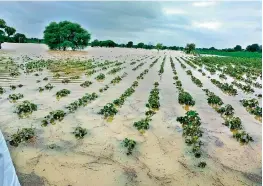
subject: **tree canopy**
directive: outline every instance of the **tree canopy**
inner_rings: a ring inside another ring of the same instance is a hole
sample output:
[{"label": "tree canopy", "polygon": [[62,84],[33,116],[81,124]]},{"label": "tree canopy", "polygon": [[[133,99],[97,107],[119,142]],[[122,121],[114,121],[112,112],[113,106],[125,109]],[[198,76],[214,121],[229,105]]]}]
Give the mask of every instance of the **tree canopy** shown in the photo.
[{"label": "tree canopy", "polygon": [[195,49],[195,44],[193,43],[189,43],[191,44],[187,44],[185,48],[185,52],[188,54],[193,53]]},{"label": "tree canopy", "polygon": [[132,48],[133,46],[133,42],[131,41],[130,40],[127,44],[127,48]]},{"label": "tree canopy", "polygon": [[79,49],[83,49],[87,46],[90,39],[90,34],[88,31],[81,27],[81,25],[67,21],[61,21],[63,22],[55,23],[57,22],[52,22],[47,26],[46,27],[44,33],[44,39],[45,43],[49,46],[50,49],[55,50],[66,50],[70,48],[73,50]]},{"label": "tree canopy", "polygon": [[116,47],[117,45],[114,41],[110,40],[100,41],[96,39],[96,41],[95,39],[92,43],[91,41],[91,46],[94,47]]},{"label": "tree canopy", "polygon": [[261,50],[259,45],[257,44],[251,44],[253,45],[248,45],[246,48],[247,51],[254,52],[260,52]]},{"label": "tree canopy", "polygon": [[[7,26],[5,20],[1,19],[0,20],[0,50],[1,48],[1,43],[2,43],[8,39],[9,39],[11,35],[13,35],[16,31],[16,29],[12,27]],[[6,36],[7,34],[7,38]]]},{"label": "tree canopy", "polygon": [[158,51],[163,48],[163,45],[161,43],[157,43],[156,48]]},{"label": "tree canopy", "polygon": [[234,48],[235,51],[242,51],[242,47],[240,45],[236,45]]},{"label": "tree canopy", "polygon": [[13,38],[14,42],[19,43],[25,43],[27,39],[25,35],[20,33],[16,33]]}]

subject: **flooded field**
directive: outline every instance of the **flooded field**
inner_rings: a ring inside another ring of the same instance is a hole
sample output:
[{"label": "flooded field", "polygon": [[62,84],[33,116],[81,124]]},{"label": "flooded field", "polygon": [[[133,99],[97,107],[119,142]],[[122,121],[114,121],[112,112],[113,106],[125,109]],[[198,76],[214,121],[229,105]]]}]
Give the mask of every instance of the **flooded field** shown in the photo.
[{"label": "flooded field", "polygon": [[[4,43],[0,52],[0,86],[5,90],[0,96],[0,128],[6,139],[21,185],[33,185],[82,186],[91,185],[124,186],[141,186],[158,185],[169,186],[182,185],[217,186],[262,185],[261,179],[262,171],[262,129],[261,120],[248,112],[239,100],[254,98],[259,101],[261,107],[261,98],[254,95],[261,93],[262,88],[256,88],[254,93],[248,94],[239,89],[236,96],[231,96],[221,91],[210,79],[215,79],[225,82],[232,82],[231,76],[224,80],[220,80],[218,73],[212,75],[204,68],[205,76],[187,64],[182,59],[192,59],[191,56],[178,51],[165,51],[117,48],[89,48],[84,51],[50,52],[44,44],[12,44]],[[207,102],[207,94],[201,89],[208,89],[220,97],[225,104],[230,104],[234,108],[235,116],[241,118],[244,130],[254,139],[247,144],[239,143],[233,136],[233,130],[222,124],[225,120]],[[202,141],[202,156],[197,159],[193,153],[191,146],[186,143],[183,134],[183,125],[177,121],[177,117],[184,116],[188,109],[196,111],[201,119]],[[154,88],[158,89],[160,108],[150,110],[154,112],[148,129],[140,130],[135,127],[134,123],[144,119],[149,97]],[[181,90],[176,87],[173,77],[175,73],[171,67],[172,63],[185,91],[190,93],[195,102],[194,106],[185,106],[178,103],[178,96]],[[21,142],[16,146],[9,145],[12,135],[23,128],[34,128],[35,136],[29,140]],[[37,105],[38,109],[25,117],[20,117],[15,111],[17,106],[26,100]],[[88,103],[70,110],[66,108],[70,104],[86,95],[94,93],[99,97],[93,99],[89,98]],[[114,101],[117,112],[113,117],[108,117],[98,114],[105,105]],[[51,121],[44,117],[57,110],[65,111],[65,116],[60,120]],[[122,141],[126,138],[136,141],[135,147],[130,154]],[[86,129],[86,135],[78,140],[73,133],[77,126]],[[191,70],[193,76],[199,78],[202,83],[202,88],[195,85],[186,70]],[[70,93],[66,96],[56,96],[57,92],[66,88]],[[14,101],[8,95],[22,93],[23,97]],[[135,92],[123,94],[130,86]],[[48,89],[44,87],[49,83],[54,87]],[[204,168],[200,168],[200,162],[205,162]],[[133,86],[134,81],[138,81],[138,86]],[[124,101],[114,99],[125,97]],[[185,64],[186,68],[182,68],[181,63]],[[32,62],[33,66],[25,65]],[[99,76],[102,72],[106,77]],[[117,101],[123,101],[119,106]],[[45,118],[48,123],[43,124]],[[36,63],[42,64],[41,68]]]}]

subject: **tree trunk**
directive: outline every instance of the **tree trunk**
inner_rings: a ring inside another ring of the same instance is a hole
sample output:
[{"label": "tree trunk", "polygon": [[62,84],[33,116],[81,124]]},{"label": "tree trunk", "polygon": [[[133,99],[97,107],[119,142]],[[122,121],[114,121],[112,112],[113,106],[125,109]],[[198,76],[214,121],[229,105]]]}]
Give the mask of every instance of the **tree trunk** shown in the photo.
[{"label": "tree trunk", "polygon": [[0,42],[0,48],[1,50],[1,46],[2,42]]}]

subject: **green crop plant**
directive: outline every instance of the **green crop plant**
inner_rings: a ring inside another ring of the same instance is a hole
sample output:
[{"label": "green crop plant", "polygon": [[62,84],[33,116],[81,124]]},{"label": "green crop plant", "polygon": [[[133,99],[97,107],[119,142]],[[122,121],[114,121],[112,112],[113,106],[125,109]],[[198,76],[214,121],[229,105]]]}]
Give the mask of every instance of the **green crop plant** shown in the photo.
[{"label": "green crop plant", "polygon": [[126,154],[129,155],[131,155],[134,148],[135,148],[136,144],[136,142],[135,141],[131,139],[126,138],[123,140],[124,146],[125,147],[126,147],[128,151],[127,152]]},{"label": "green crop plant", "polygon": [[11,140],[9,142],[11,146],[15,146],[16,147],[22,142],[26,142],[35,137],[35,129],[31,128],[22,128],[22,129],[17,131],[17,133],[16,133],[11,136]]},{"label": "green crop plant", "polygon": [[90,81],[86,81],[83,83],[79,85],[84,88],[90,87],[89,86],[93,83]]},{"label": "green crop plant", "polygon": [[75,138],[79,139],[83,139],[84,137],[87,133],[87,129],[80,127],[76,127],[73,133],[75,136]]},{"label": "green crop plant", "polygon": [[179,103],[182,104],[192,106],[196,105],[195,104],[195,102],[192,97],[189,93],[184,91],[180,91],[179,93],[178,100]]},{"label": "green crop plant", "polygon": [[98,113],[98,114],[103,115],[104,115],[105,118],[110,117],[112,117],[117,114],[118,110],[115,108],[113,103],[107,103]]},{"label": "green crop plant", "polygon": [[32,112],[37,110],[37,105],[32,103],[27,100],[24,101],[20,104],[16,106],[16,110],[15,112],[20,116],[18,117],[22,117],[22,118],[30,114],[32,114]]},{"label": "green crop plant", "polygon": [[21,99],[24,97],[23,94],[19,93],[17,94],[13,94],[9,95],[9,100],[14,101]]},{"label": "green crop plant", "polygon": [[69,95],[71,92],[70,91],[66,89],[63,89],[59,91],[56,93],[57,98],[65,97]]},{"label": "green crop plant", "polygon": [[45,85],[45,89],[50,90],[54,88],[53,84],[52,86],[51,83],[47,83],[49,84]]}]

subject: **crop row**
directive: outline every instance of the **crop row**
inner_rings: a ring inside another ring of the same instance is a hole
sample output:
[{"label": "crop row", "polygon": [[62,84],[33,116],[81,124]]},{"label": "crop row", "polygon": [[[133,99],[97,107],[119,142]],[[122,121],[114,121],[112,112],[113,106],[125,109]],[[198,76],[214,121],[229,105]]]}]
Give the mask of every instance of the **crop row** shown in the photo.
[{"label": "crop row", "polygon": [[[224,104],[221,98],[212,92],[207,89],[201,89],[206,93],[207,97],[207,103],[217,112],[218,112],[225,121],[223,124],[229,127],[231,131],[234,131],[232,136],[242,143],[248,143],[249,141],[253,141],[252,137],[247,133],[243,130],[242,131],[243,128],[241,120],[239,117],[234,117],[234,108],[229,104],[222,106]],[[189,73],[189,70],[185,72],[192,77],[193,77],[192,73]],[[193,79],[198,79],[194,77],[195,78],[191,78],[192,80],[196,85],[195,80],[194,82]],[[197,85],[199,88],[200,86]],[[201,81],[200,82],[202,85]]]},{"label": "crop row", "polygon": [[[185,139],[185,143],[189,146],[193,147],[192,148],[191,152],[194,154],[195,158],[200,158],[202,154],[202,150],[201,148],[203,144],[203,143],[200,138],[202,137],[203,132],[201,129],[201,119],[196,111],[192,110],[190,110],[186,112],[185,116],[181,116],[176,119],[180,124],[182,124],[183,131],[183,135]],[[179,104],[184,105],[187,107],[190,106],[194,106],[195,102],[192,96],[182,88],[182,84],[180,80],[178,80],[177,72],[176,72],[174,63],[173,62],[172,58],[170,58],[171,65],[173,72],[177,77],[172,79],[177,79],[176,81],[176,85],[179,90],[178,100]],[[200,162],[199,162],[197,166],[201,168],[203,168],[206,166],[206,162],[202,161]],[[181,67],[184,68],[185,64],[181,63]]]},{"label": "crop row", "polygon": [[259,106],[259,104],[258,100],[257,100],[253,98],[254,99],[246,99],[240,100],[241,103],[246,109],[249,113],[255,115],[260,121],[262,117],[262,107]]},{"label": "crop row", "polygon": [[220,97],[216,96],[213,92],[211,92],[207,89],[203,89],[203,91],[205,91],[207,96],[208,96],[207,100],[209,105],[211,105],[221,116],[225,121],[223,124],[228,127],[230,128],[230,129],[233,133],[233,137],[237,139],[237,141],[241,142],[242,143],[247,143],[251,141],[253,141],[253,139],[248,133],[244,131],[244,127],[242,126],[242,122],[240,118],[234,116],[234,108],[229,104],[224,105],[226,106],[221,106],[224,104]]},{"label": "crop row", "polygon": [[[135,89],[138,85],[139,84],[138,81],[134,81],[132,85],[127,89],[125,91],[119,98],[114,100],[113,103],[108,103],[100,110],[98,114],[103,115],[106,120],[111,121],[113,118],[118,112],[117,108],[115,107],[121,107],[125,102],[128,97],[132,95],[135,91]],[[138,77],[137,75],[137,80],[143,79],[143,77],[147,74],[149,70],[147,69],[145,69]],[[153,67],[153,65],[151,65],[156,63],[156,59],[155,61],[153,61],[149,68]]]},{"label": "crop row", "polygon": [[159,73],[160,77],[163,73],[164,71],[164,66],[166,58],[166,55],[163,59],[163,63],[162,61],[160,68]]},{"label": "crop row", "polygon": [[222,83],[219,81],[215,79],[211,79],[211,82],[219,88],[225,93],[231,96],[233,96],[237,95],[237,90],[233,87],[234,86],[227,83]]},{"label": "crop row", "polygon": [[[204,64],[204,65],[208,66],[208,70],[215,72],[215,70],[219,70],[223,73],[227,74],[235,79],[239,81],[242,81],[249,85],[251,85],[257,88],[262,88],[262,84],[252,81],[257,79],[257,77],[258,77],[262,78],[261,71],[261,67],[256,67],[259,65],[261,66],[261,61],[257,59],[249,59],[235,58],[210,57],[203,57],[201,58],[195,58],[195,59],[191,61],[199,66]],[[244,76],[245,74],[246,78],[242,76]]]},{"label": "crop row", "polygon": [[[255,99],[242,99],[244,100],[240,100],[240,101],[245,108],[246,106],[247,111],[251,114],[255,115],[256,117],[256,119],[261,120],[262,110],[262,109],[259,105],[258,101]],[[250,88],[244,85],[243,84],[239,85],[241,83],[237,83],[236,80],[234,84],[237,86],[242,86],[247,92],[252,91]],[[212,79],[211,81],[222,86],[222,85],[219,81]],[[213,97],[209,99],[212,100],[220,100],[215,98],[219,96],[212,97]],[[192,79],[192,80],[196,85],[196,82]],[[189,74],[189,70],[188,69],[187,74]],[[261,95],[260,93],[259,98]],[[233,91],[231,92],[236,92],[234,91]],[[198,78],[193,78],[196,79]],[[222,100],[221,102],[223,103]],[[228,89],[229,91],[229,88]],[[231,91],[231,88],[230,89]]]}]

